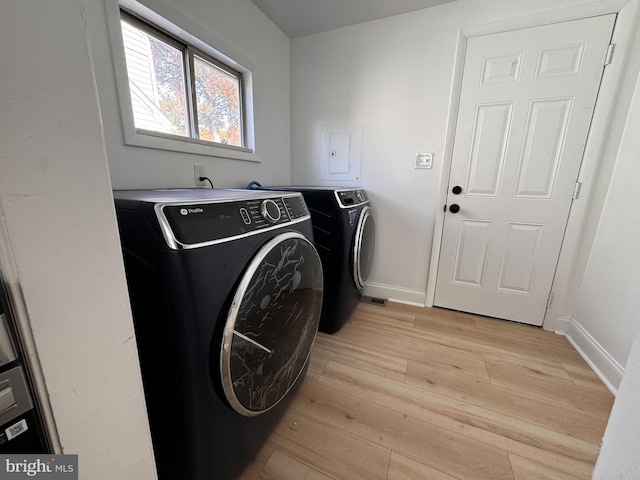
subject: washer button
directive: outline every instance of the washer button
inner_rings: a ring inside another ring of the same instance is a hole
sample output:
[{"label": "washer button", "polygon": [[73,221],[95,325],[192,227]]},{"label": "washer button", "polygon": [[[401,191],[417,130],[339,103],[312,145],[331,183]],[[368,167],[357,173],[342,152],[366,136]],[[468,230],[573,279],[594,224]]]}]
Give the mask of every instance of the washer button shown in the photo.
[{"label": "washer button", "polygon": [[246,225],[250,225],[252,220],[248,212],[245,208],[241,208],[240,211],[241,216],[243,221]]}]

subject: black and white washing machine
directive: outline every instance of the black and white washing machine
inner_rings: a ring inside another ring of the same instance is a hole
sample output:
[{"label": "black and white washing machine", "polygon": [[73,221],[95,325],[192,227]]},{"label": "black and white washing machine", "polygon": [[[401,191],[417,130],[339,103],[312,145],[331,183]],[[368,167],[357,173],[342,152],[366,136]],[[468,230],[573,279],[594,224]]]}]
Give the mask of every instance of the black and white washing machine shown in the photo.
[{"label": "black and white washing machine", "polygon": [[296,191],[302,194],[311,214],[314,236],[314,243],[320,255],[324,271],[324,297],[319,330],[326,333],[333,333],[339,330],[348,320],[359,302],[372,268],[375,245],[375,222],[365,189],[357,188],[308,186],[273,187],[261,185],[257,182],[250,182],[248,188],[254,189]]},{"label": "black and white washing machine", "polygon": [[311,240],[313,233],[308,211],[301,195],[291,192],[254,192],[243,190],[190,189],[186,190],[114,191],[114,195],[156,462],[160,480],[233,480],[248,464],[284,412],[304,377],[319,321],[323,292],[321,261]]}]

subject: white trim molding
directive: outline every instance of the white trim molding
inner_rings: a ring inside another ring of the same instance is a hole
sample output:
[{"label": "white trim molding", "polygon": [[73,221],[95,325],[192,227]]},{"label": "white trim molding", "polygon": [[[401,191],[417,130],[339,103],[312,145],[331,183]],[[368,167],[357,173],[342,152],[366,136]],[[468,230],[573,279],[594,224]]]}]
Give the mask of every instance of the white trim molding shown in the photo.
[{"label": "white trim molding", "polygon": [[363,293],[368,296],[387,299],[391,301],[415,306],[424,307],[426,297],[425,292],[421,291],[411,290],[383,284],[367,283]]},{"label": "white trim molding", "polygon": [[577,351],[613,394],[617,396],[617,391],[624,374],[624,369],[574,318],[564,317],[558,319],[555,333],[565,336]]}]

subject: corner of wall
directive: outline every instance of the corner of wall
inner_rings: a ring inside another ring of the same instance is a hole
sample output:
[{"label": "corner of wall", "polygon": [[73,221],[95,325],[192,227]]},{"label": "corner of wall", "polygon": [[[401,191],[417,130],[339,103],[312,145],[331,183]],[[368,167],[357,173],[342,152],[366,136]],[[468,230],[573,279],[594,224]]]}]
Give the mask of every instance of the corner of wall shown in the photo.
[{"label": "corner of wall", "polygon": [[559,327],[555,332],[559,334],[564,335],[586,362],[594,371],[612,393],[617,396],[617,391],[624,374],[624,369],[574,318],[559,318]]},{"label": "corner of wall", "polygon": [[636,414],[638,393],[640,389],[640,341],[636,339],[626,364],[625,371],[625,377],[620,386],[604,435],[599,455],[593,473],[593,479],[604,480],[613,478],[628,479],[640,477],[640,442],[638,442],[638,431],[640,431],[640,417]]},{"label": "corner of wall", "polygon": [[543,327],[544,330],[551,331],[559,335],[566,335],[569,330],[572,319],[569,317],[558,317],[554,320],[549,320],[544,322]]}]

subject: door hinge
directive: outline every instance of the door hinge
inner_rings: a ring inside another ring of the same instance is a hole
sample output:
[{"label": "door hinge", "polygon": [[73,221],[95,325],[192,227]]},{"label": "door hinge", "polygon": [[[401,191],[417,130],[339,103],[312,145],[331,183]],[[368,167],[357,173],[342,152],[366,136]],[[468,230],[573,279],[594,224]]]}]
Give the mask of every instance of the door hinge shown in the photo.
[{"label": "door hinge", "polygon": [[577,181],[574,187],[573,196],[572,194],[572,199],[578,199],[580,194],[582,183],[582,182]]},{"label": "door hinge", "polygon": [[547,303],[547,308],[550,308],[552,304],[554,297],[555,293],[554,292],[550,292]]},{"label": "door hinge", "polygon": [[614,52],[615,48],[615,44],[611,43],[608,48],[605,59],[605,61],[604,65],[606,66],[612,63],[612,59]]}]

